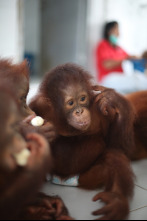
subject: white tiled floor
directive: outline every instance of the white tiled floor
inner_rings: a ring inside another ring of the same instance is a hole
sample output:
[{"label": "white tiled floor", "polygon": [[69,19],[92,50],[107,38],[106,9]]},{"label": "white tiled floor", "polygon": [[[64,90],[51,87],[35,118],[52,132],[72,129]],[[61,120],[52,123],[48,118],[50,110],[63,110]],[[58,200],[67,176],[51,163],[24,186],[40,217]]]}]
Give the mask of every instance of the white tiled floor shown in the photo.
[{"label": "white tiled floor", "polygon": [[[92,213],[92,212],[103,206],[103,204],[99,202],[95,203],[92,202],[92,198],[101,190],[95,191],[87,191],[76,188],[59,186],[48,183],[46,183],[43,188],[43,190],[46,194],[53,195],[59,195],[63,199],[69,210],[71,216],[78,220],[92,220],[96,218],[90,214]],[[147,164],[147,160],[136,163],[133,163],[133,167],[136,177],[136,184],[141,186],[142,187],[147,189],[147,176],[146,172]],[[132,201],[131,202],[131,210],[133,210],[142,207],[147,206],[147,191],[144,190],[136,186],[135,189],[135,193]],[[130,220],[147,220],[147,208],[143,208],[143,209],[133,212],[130,213],[129,221]]]},{"label": "white tiled floor", "polygon": [[[57,195],[61,196],[68,208],[70,212],[70,215],[76,219],[81,220],[85,219],[86,220],[91,220],[96,218],[91,215],[91,212],[97,210],[97,209],[102,207],[102,204],[98,202],[94,203],[90,200],[99,192],[97,191],[86,191],[75,188],[65,187],[53,185],[49,183],[46,183],[43,188],[43,190],[46,194],[53,195]],[[146,160],[135,163],[133,163],[133,167],[136,177],[136,184],[139,185],[144,188],[147,189],[147,160]],[[133,210],[139,207],[147,206],[147,191],[143,190],[136,186],[135,188],[135,192],[134,197],[131,203],[131,210]],[[130,220],[147,220],[147,207],[140,210],[130,213],[129,221]],[[31,83],[30,92],[28,98],[29,101],[32,96],[34,96],[37,90],[39,84],[39,80],[35,82]]]}]

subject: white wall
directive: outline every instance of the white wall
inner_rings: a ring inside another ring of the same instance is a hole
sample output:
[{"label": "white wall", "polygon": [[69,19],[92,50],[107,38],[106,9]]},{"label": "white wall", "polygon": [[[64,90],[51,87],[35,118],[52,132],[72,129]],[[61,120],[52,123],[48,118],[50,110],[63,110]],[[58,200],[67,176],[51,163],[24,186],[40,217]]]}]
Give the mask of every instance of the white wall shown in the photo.
[{"label": "white wall", "polygon": [[88,68],[91,73],[95,78],[96,76],[95,53],[95,49],[97,44],[100,40],[102,36],[102,30],[105,20],[106,15],[105,14],[105,10],[107,5],[107,1],[105,0],[88,0],[88,17],[87,26],[88,32],[87,30],[88,46],[89,49],[88,54],[88,58],[87,60],[88,64]]},{"label": "white wall", "polygon": [[20,14],[19,13],[19,5],[20,7],[18,0],[0,0],[0,57],[9,57],[13,58],[16,62],[20,61],[21,57],[21,49],[22,49],[20,44],[21,44],[19,24],[20,19],[19,18]]},{"label": "white wall", "polygon": [[106,17],[107,20],[117,20],[120,22],[121,34],[121,43],[126,50],[130,53],[135,54],[140,54],[146,49],[147,51],[147,1],[145,0],[108,0],[107,10]]}]

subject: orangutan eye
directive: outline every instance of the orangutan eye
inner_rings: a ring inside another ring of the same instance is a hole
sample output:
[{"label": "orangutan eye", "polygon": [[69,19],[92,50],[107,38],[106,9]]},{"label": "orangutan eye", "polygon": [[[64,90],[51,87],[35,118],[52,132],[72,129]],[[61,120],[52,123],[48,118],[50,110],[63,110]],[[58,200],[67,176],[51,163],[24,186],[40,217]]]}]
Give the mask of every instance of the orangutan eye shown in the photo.
[{"label": "orangutan eye", "polygon": [[86,98],[84,95],[81,99],[81,102],[83,102],[87,99]]},{"label": "orangutan eye", "polygon": [[26,96],[23,96],[19,99],[22,101],[26,101]]},{"label": "orangutan eye", "polygon": [[69,107],[70,106],[73,106],[74,102],[72,100],[68,102]]}]

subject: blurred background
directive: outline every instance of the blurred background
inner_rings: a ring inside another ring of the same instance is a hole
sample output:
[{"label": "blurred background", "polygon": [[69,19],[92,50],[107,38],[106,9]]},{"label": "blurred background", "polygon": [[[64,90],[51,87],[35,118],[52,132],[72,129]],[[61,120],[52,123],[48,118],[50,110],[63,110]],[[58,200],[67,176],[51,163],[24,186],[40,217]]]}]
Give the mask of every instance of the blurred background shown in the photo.
[{"label": "blurred background", "polygon": [[115,20],[119,22],[120,26],[120,45],[129,53],[139,55],[143,53],[143,51],[147,50],[147,0],[66,0],[0,0],[0,56],[3,57],[13,58],[14,61],[19,62],[26,58],[28,58],[31,63],[31,76],[36,77],[42,77],[48,70],[57,65],[68,62],[78,63],[88,69],[93,76],[96,77],[95,52],[96,46],[102,37],[102,31],[104,24],[108,21]]}]

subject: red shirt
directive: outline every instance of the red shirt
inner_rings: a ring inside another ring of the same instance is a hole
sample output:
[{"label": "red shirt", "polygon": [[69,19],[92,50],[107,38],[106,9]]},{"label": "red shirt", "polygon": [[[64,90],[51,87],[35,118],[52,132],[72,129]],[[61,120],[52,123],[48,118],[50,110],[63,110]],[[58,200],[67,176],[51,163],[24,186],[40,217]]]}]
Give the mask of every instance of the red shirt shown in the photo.
[{"label": "red shirt", "polygon": [[98,80],[101,81],[102,81],[104,77],[108,75],[110,73],[114,72],[123,73],[123,70],[121,65],[117,67],[110,70],[106,69],[103,64],[105,60],[114,60],[118,61],[124,59],[125,59],[129,56],[128,55],[121,47],[117,46],[116,47],[112,46],[110,42],[106,40],[102,40],[98,45],[96,52],[96,58],[98,73]]}]

